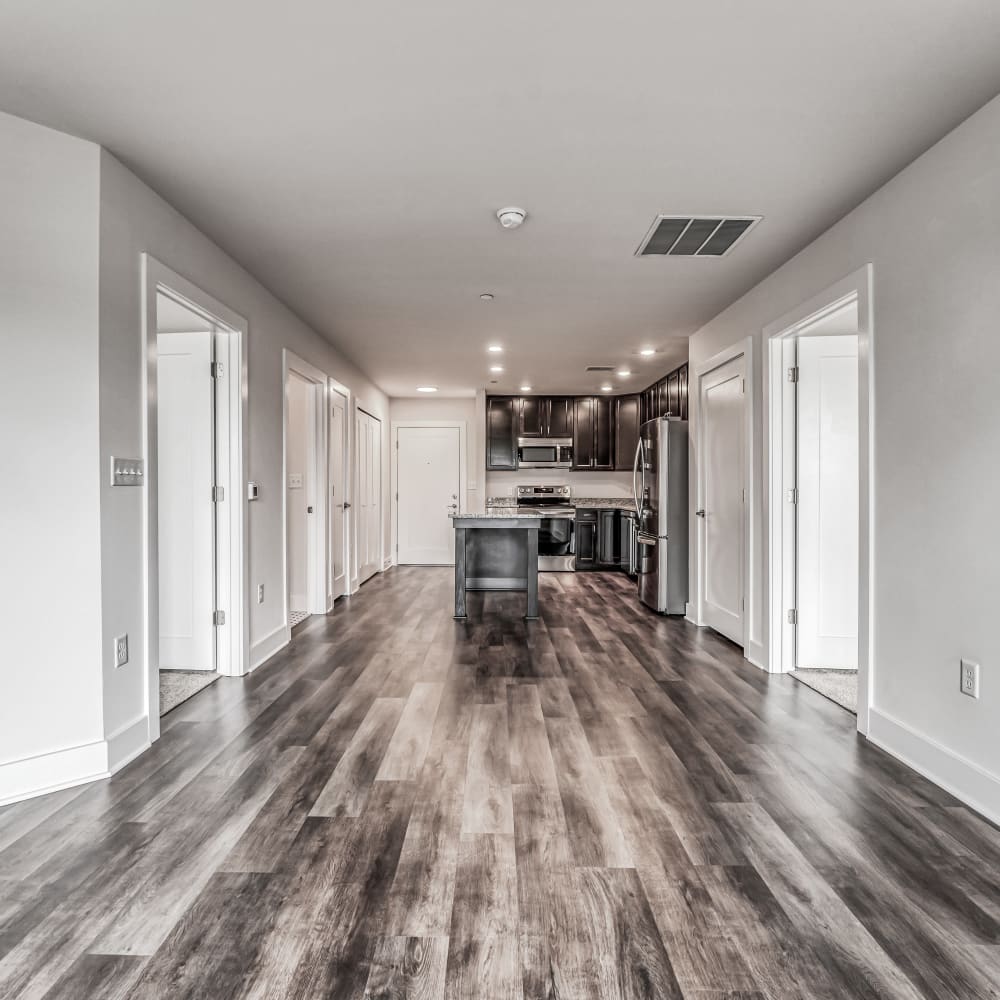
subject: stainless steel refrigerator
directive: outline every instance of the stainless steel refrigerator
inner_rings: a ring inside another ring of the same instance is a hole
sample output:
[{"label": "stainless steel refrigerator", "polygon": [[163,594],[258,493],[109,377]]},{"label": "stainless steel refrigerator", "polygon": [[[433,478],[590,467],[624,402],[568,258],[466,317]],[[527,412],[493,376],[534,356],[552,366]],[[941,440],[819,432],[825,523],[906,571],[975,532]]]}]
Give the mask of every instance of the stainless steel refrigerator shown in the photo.
[{"label": "stainless steel refrigerator", "polygon": [[662,614],[685,614],[688,595],[688,423],[677,418],[662,417],[642,424],[633,469],[633,490],[638,520],[637,536],[639,555],[638,592],[643,603]]}]

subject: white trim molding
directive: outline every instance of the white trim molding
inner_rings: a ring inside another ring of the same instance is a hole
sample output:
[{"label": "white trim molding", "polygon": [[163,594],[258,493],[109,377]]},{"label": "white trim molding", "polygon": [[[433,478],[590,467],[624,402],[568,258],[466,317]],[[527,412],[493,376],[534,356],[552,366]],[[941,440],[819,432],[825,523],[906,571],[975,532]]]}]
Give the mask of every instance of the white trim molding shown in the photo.
[{"label": "white trim molding", "polygon": [[868,740],[945,790],[992,822],[1000,825],[1000,775],[992,773],[874,706],[870,706]]},{"label": "white trim molding", "polygon": [[148,739],[148,720],[145,713],[131,722],[126,724],[107,737],[107,770],[109,774],[114,774],[151,746]]},{"label": "white trim molding", "polygon": [[867,735],[874,687],[874,466],[873,293],[873,265],[867,264],[763,328],[767,367],[763,381],[768,451],[765,495],[768,527],[767,580],[769,595],[769,619],[767,661],[771,673],[794,670],[795,635],[784,610],[794,606],[794,514],[784,500],[788,475],[794,475],[794,423],[790,418],[784,369],[787,343],[830,315],[854,303],[857,308],[858,362],[859,505],[858,546],[858,731]]},{"label": "white trim molding", "polygon": [[288,625],[284,623],[251,645],[249,670],[252,672],[291,642],[291,631]]}]

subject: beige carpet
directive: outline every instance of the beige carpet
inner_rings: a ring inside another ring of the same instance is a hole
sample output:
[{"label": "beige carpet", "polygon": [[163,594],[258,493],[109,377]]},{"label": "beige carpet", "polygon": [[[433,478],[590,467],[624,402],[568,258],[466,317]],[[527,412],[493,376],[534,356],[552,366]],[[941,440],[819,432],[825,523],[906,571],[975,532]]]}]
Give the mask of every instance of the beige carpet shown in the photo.
[{"label": "beige carpet", "polygon": [[218,679],[219,673],[208,671],[161,670],[159,674],[160,686],[160,713],[161,717]]},{"label": "beige carpet", "polygon": [[858,674],[855,670],[801,669],[792,672],[791,676],[856,715],[857,711],[857,698]]}]

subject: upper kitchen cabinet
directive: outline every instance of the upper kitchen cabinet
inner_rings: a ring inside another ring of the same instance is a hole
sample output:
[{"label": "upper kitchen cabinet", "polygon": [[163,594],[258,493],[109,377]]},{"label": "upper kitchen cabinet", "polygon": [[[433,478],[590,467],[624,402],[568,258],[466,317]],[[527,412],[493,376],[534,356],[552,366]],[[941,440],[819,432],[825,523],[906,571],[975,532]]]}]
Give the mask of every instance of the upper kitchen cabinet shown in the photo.
[{"label": "upper kitchen cabinet", "polygon": [[680,407],[679,414],[682,420],[689,420],[689,369],[687,363],[678,368]]},{"label": "upper kitchen cabinet", "polygon": [[673,416],[680,417],[680,376],[679,369],[672,372],[667,376],[666,383],[666,414]]},{"label": "upper kitchen cabinet", "polygon": [[615,469],[622,471],[632,471],[639,437],[641,395],[633,395],[615,397]]},{"label": "upper kitchen cabinet", "polygon": [[487,469],[494,471],[508,471],[517,469],[517,458],[516,441],[519,417],[519,401],[516,397],[488,396],[486,402],[487,442]]},{"label": "upper kitchen cabinet", "polygon": [[595,426],[594,459],[591,468],[599,470],[611,470],[615,469],[614,440],[615,433],[614,424],[614,398],[607,396],[600,396],[594,398]]},{"label": "upper kitchen cabinet", "polygon": [[548,423],[547,436],[553,438],[569,438],[573,436],[574,414],[574,400],[570,397],[554,397],[549,400]]},{"label": "upper kitchen cabinet", "polygon": [[595,402],[594,397],[577,397],[574,401],[573,465],[574,469],[593,469],[594,455]]},{"label": "upper kitchen cabinet", "polygon": [[573,416],[573,399],[566,397],[521,397],[519,401],[518,422],[518,437],[567,438],[572,436]]}]

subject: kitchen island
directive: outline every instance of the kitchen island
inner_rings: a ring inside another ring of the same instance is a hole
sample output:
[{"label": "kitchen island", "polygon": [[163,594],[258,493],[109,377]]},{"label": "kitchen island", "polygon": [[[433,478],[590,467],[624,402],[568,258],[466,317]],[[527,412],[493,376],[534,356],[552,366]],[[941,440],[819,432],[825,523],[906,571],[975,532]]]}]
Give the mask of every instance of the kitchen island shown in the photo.
[{"label": "kitchen island", "polygon": [[467,618],[466,595],[468,591],[523,591],[526,595],[526,619],[533,620],[538,618],[538,536],[541,517],[540,513],[500,509],[477,514],[451,515],[455,531],[455,619]]}]

